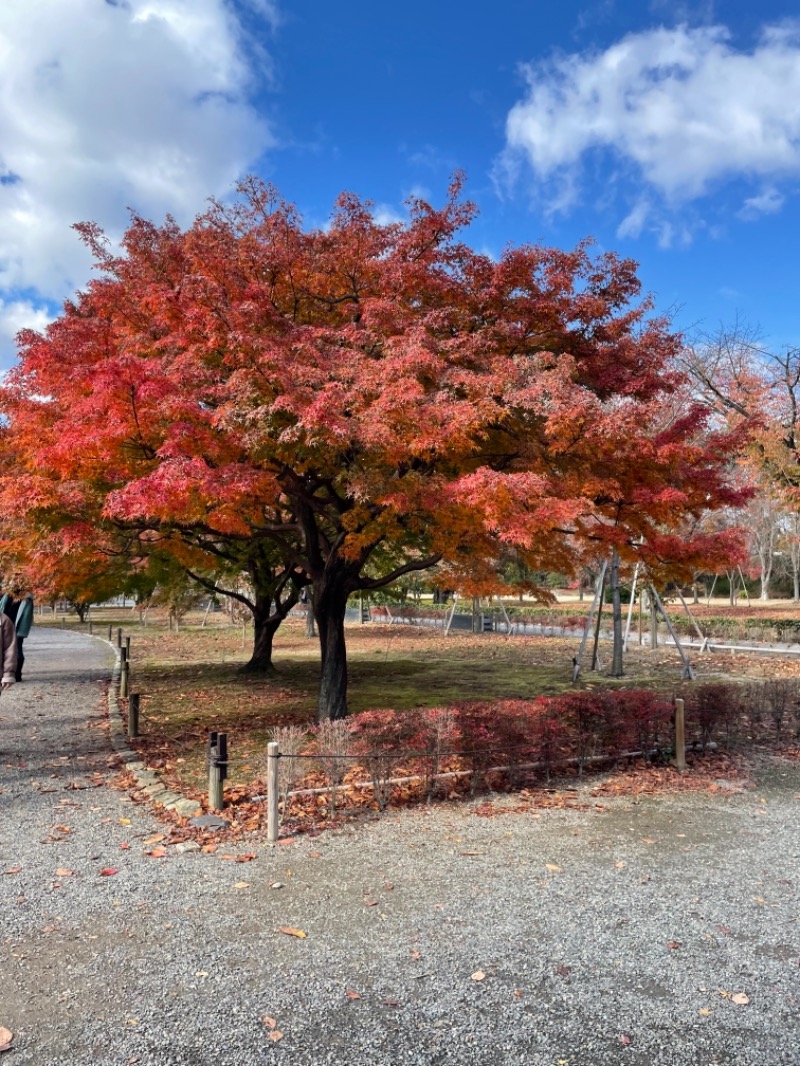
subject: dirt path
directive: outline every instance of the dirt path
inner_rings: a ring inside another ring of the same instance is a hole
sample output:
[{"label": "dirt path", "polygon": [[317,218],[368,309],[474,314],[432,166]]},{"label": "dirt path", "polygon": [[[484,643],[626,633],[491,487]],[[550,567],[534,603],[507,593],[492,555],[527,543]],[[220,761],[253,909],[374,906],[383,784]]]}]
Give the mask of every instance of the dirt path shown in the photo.
[{"label": "dirt path", "polygon": [[160,826],[152,815],[107,785],[114,763],[99,699],[112,659],[106,645],[85,637],[40,629],[30,638],[27,681],[0,700],[0,1024],[16,1033],[8,1063],[98,1066],[289,1063],[293,1066],[451,1064],[750,1066],[800,1065],[800,884],[799,769],[779,762],[763,768],[758,792],[601,801],[586,800],[586,809],[497,813],[507,800],[496,799],[492,818],[461,804],[391,815],[362,827],[270,849],[258,840],[228,852],[146,855]]}]

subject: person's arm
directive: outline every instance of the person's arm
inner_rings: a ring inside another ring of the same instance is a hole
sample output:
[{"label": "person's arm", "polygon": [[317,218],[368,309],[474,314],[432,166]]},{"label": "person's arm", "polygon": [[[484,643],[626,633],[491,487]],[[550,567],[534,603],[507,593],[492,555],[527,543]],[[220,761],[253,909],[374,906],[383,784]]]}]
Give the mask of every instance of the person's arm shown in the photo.
[{"label": "person's arm", "polygon": [[17,662],[17,653],[16,632],[13,622],[5,615],[0,615],[0,627],[2,627],[2,646],[3,652],[2,675],[0,686],[4,689],[15,683],[15,678]]}]

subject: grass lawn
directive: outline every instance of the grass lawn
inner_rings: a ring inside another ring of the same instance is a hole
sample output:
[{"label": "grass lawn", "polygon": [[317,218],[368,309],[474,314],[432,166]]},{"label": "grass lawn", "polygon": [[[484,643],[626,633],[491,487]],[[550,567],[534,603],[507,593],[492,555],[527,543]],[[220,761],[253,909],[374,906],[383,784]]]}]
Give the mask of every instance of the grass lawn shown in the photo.
[{"label": "grass lawn", "polygon": [[[246,786],[263,776],[266,744],[275,725],[314,722],[319,655],[317,641],[306,637],[302,620],[290,620],[277,634],[275,645],[276,675],[264,678],[241,673],[248,658],[253,629],[230,624],[224,614],[211,615],[204,626],[201,614],[190,616],[177,634],[168,631],[163,615],[150,611],[146,627],[130,612],[96,610],[93,630],[105,637],[107,624],[120,625],[131,638],[131,691],[141,693],[141,738],[136,744],[147,764],[159,767],[182,791],[204,790],[206,777],[205,748],[209,729],[228,732],[231,759],[230,786]],[[519,697],[528,698],[570,689],[572,660],[577,650],[578,639],[452,633],[446,637],[434,629],[373,624],[348,626],[350,712],[389,707],[406,711],[461,700]],[[626,660],[626,677],[621,681],[585,671],[582,685],[612,684],[654,688],[671,693],[680,690],[680,661],[674,649],[660,647],[655,653],[633,647]],[[797,660],[715,653],[691,658],[699,677],[705,680],[736,677],[790,676],[800,673]],[[610,660],[610,646],[600,645],[605,664]],[[87,628],[72,620],[68,628]]]}]

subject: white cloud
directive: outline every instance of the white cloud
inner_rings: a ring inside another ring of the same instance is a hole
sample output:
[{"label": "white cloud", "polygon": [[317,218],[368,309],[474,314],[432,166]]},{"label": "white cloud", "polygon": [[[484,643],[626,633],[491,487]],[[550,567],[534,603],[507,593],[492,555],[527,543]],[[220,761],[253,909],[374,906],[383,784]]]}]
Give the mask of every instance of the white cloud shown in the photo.
[{"label": "white cloud", "polygon": [[23,329],[32,329],[41,331],[46,327],[52,316],[45,307],[35,304],[29,300],[0,300],[0,348],[10,348],[17,333]]},{"label": "white cloud", "polygon": [[[185,223],[201,208],[210,194],[224,194],[235,180],[271,143],[270,131],[248,102],[255,74],[246,53],[243,32],[227,0],[32,0],[2,0],[0,7],[0,297],[6,293],[5,309],[14,305],[17,292],[58,301],[87,279],[87,256],[70,225],[79,220],[96,220],[112,234],[119,234],[127,222],[128,207],[157,220],[169,211]],[[256,16],[271,22],[275,7],[267,0],[248,0]]]},{"label": "white cloud", "polygon": [[777,182],[800,176],[800,25],[789,23],[765,28],[757,45],[750,52],[735,49],[724,26],[661,28],[627,36],[603,52],[560,55],[544,63],[523,67],[528,91],[507,115],[507,147],[497,166],[498,179],[518,180],[527,165],[539,196],[550,202],[567,186],[575,190],[586,187],[585,163],[599,152],[612,164],[614,176],[639,190],[633,198],[636,204],[620,228],[631,235],[646,228],[646,218],[700,198],[727,179],[744,179],[771,186],[771,200],[755,197],[752,210],[778,209]]},{"label": "white cloud", "polygon": [[786,198],[775,188],[769,188],[760,194],[746,199],[739,213],[739,217],[749,221],[754,220],[765,214],[774,214],[781,210]]}]

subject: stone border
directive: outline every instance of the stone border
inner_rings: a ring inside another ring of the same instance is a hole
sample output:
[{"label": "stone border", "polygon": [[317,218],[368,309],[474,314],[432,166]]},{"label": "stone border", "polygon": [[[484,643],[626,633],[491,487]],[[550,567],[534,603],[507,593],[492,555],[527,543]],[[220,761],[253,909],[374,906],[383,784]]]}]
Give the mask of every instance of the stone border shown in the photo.
[{"label": "stone border", "polygon": [[148,768],[135,751],[131,748],[122,717],[117,693],[119,684],[121,656],[117,646],[104,638],[97,637],[109,646],[115,653],[115,662],[112,670],[107,700],[110,725],[110,734],[112,746],[123,762],[125,770],[133,775],[142,791],[155,805],[174,812],[180,816],[190,818],[202,814],[202,806],[196,801],[182,796],[166,788],[156,771]]}]

